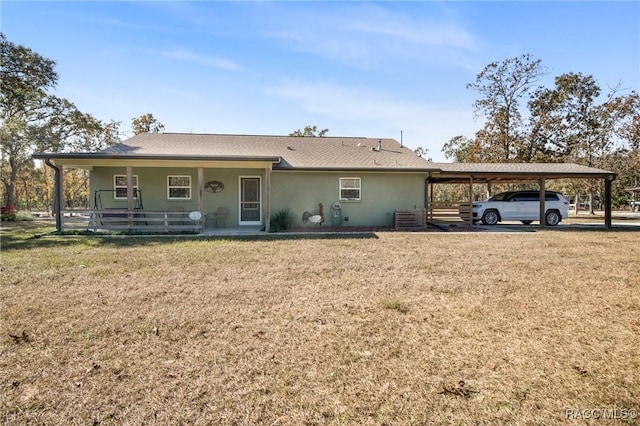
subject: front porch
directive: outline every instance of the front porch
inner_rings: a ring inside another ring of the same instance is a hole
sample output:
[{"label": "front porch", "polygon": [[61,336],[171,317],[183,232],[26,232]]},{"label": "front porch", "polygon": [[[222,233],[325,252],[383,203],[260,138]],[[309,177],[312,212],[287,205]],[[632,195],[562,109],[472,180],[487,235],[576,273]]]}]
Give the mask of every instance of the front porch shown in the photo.
[{"label": "front porch", "polygon": [[[257,227],[268,230],[270,225],[271,171],[272,159],[258,161],[201,161],[167,162],[163,160],[140,162],[134,166],[116,162],[108,162],[103,165],[75,164],[82,161],[76,160],[71,164],[48,164],[53,167],[56,175],[54,210],[57,219],[56,226],[58,231],[78,231],[173,234],[197,234],[211,231],[215,228],[253,229]],[[65,168],[85,168],[90,170],[90,205],[79,207],[66,206],[64,172]],[[145,198],[143,207],[142,194]]]}]

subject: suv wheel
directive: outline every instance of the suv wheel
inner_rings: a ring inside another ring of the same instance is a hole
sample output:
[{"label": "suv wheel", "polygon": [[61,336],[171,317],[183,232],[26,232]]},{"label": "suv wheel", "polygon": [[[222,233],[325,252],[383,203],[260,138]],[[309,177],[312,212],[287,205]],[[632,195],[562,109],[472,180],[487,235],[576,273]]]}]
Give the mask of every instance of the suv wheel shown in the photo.
[{"label": "suv wheel", "polygon": [[496,225],[499,220],[499,217],[497,211],[493,210],[489,210],[485,211],[482,217],[482,222],[487,225]]},{"label": "suv wheel", "polygon": [[551,210],[546,213],[545,217],[546,223],[549,226],[555,226],[561,221],[561,217],[558,211],[556,210]]}]

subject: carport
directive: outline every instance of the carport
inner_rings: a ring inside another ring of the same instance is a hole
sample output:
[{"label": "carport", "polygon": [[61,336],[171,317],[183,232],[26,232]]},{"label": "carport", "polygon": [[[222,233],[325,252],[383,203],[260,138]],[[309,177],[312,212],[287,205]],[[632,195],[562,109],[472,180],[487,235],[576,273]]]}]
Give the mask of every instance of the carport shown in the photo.
[{"label": "carport", "polygon": [[[473,201],[473,184],[487,184],[487,193],[491,193],[491,184],[514,183],[538,183],[540,190],[540,225],[547,226],[544,222],[546,181],[560,179],[603,179],[605,192],[604,207],[604,223],[606,228],[611,228],[611,185],[617,175],[613,172],[571,163],[434,163],[439,170],[429,174],[426,183],[425,207],[427,211],[428,219],[449,218],[453,215],[453,211],[465,221],[472,225],[471,205]],[[433,187],[437,184],[469,184],[469,201],[454,205],[444,205],[433,201]]]}]

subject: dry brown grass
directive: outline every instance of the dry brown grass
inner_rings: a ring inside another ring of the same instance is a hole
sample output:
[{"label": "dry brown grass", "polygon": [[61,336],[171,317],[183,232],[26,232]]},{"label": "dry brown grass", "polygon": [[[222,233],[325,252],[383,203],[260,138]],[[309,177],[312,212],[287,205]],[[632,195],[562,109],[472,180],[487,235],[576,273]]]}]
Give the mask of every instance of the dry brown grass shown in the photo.
[{"label": "dry brown grass", "polygon": [[547,232],[519,234],[378,233],[377,238],[292,239],[247,241],[146,239],[48,238],[18,242],[2,250],[1,306],[0,423],[5,424],[391,424],[557,424],[565,421],[565,408],[640,408],[640,232]]}]

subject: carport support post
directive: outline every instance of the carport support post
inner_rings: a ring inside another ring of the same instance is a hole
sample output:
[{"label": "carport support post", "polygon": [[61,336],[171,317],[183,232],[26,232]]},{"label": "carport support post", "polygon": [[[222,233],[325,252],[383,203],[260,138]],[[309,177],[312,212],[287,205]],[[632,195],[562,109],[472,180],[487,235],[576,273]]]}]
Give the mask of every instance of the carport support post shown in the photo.
[{"label": "carport support post", "polygon": [[429,220],[433,220],[433,210],[434,190],[434,186],[433,182],[430,181],[429,186],[429,191],[428,204],[429,202],[428,209],[428,214]]},{"label": "carport support post", "polygon": [[613,179],[610,175],[604,179],[605,183],[605,228],[612,228],[612,223],[611,200],[611,188]]},{"label": "carport support post", "polygon": [[540,213],[539,211],[540,224],[542,227],[546,226],[545,213],[545,201],[546,195],[545,197],[546,190],[545,186],[547,181],[543,178],[541,178],[540,180],[539,178],[540,196]]},{"label": "carport support post", "polygon": [[473,197],[473,176],[470,176],[469,187],[469,210],[468,215],[469,213],[468,219],[468,223],[469,225],[473,225],[473,215],[472,211]]}]

